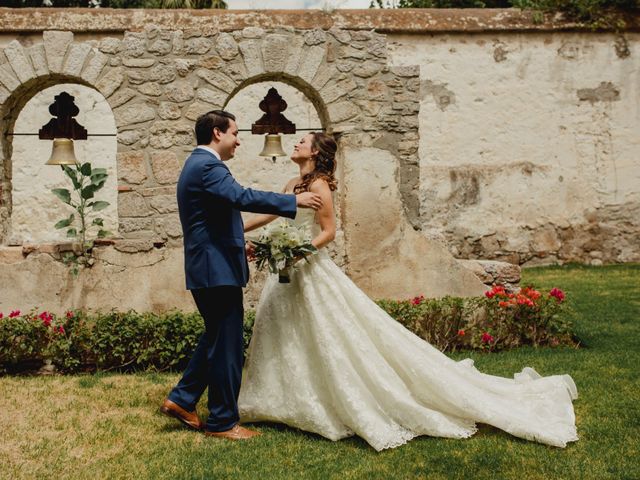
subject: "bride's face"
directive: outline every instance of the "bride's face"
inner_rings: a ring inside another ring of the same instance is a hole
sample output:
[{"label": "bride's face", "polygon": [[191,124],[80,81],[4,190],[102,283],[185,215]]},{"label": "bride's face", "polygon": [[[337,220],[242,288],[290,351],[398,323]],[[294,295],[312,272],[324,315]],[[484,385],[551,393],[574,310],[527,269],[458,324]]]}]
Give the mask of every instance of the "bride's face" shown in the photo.
[{"label": "bride's face", "polygon": [[310,133],[301,138],[301,139],[294,147],[293,152],[290,158],[296,163],[300,163],[308,160],[312,158],[313,154],[318,153],[312,149],[313,134]]}]

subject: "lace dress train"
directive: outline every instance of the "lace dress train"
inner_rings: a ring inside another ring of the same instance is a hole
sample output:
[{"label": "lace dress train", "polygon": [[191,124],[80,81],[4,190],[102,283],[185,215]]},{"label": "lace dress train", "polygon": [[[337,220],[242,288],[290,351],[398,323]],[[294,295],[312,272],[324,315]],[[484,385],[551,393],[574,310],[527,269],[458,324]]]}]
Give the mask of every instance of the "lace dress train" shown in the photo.
[{"label": "lace dress train", "polygon": [[310,263],[301,262],[294,270],[289,284],[279,284],[275,275],[270,276],[261,295],[241,388],[239,406],[242,421],[268,421],[279,422],[336,440],[357,434],[377,450],[398,446],[419,435],[455,438],[470,437],[476,430],[476,423],[490,424],[518,437],[560,447],[578,439],[572,402],[577,396],[577,388],[569,375],[540,376],[531,368],[525,368],[512,379],[484,374],[477,370],[470,359],[455,361],[406,329],[372,301],[347,277],[325,252],[321,251],[312,257]]}]

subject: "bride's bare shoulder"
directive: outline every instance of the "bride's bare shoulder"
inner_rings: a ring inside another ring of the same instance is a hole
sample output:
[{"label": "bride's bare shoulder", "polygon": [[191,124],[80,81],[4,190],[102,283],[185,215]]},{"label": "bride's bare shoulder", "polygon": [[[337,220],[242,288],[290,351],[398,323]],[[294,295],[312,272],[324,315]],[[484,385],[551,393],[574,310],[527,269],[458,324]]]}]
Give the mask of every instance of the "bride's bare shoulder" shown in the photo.
[{"label": "bride's bare shoulder", "polygon": [[299,184],[300,178],[298,177],[294,177],[289,180],[285,186],[283,190],[284,193],[293,193],[295,187],[298,182]]},{"label": "bride's bare shoulder", "polygon": [[326,191],[332,191],[327,180],[321,177],[320,177],[313,180],[309,185],[308,190],[315,193],[320,193]]}]

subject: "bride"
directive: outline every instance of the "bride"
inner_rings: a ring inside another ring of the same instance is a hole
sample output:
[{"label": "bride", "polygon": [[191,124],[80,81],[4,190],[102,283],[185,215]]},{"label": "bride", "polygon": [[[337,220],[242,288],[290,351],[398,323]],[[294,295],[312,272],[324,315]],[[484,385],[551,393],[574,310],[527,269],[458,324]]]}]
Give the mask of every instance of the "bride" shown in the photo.
[{"label": "bride", "polygon": [[[298,212],[295,223],[308,222],[313,225],[313,243],[319,252],[294,267],[289,284],[278,283],[277,275],[269,276],[260,299],[239,398],[240,415],[243,422],[269,421],[282,423],[336,440],[355,435],[362,437],[376,450],[396,447],[419,435],[455,438],[466,438],[476,433],[476,423],[490,424],[518,437],[560,447],[577,439],[572,399],[577,398],[577,388],[569,375],[541,376],[528,366],[511,379],[480,373],[469,359],[456,362],[406,329],[368,298],[332,261],[323,248],[334,239],[336,228],[332,199],[336,184],[334,177],[336,142],[324,133],[309,133],[296,146],[291,158],[299,166],[300,175],[287,183],[284,192],[312,191],[322,195],[323,205],[318,211]],[[245,232],[259,228],[278,217],[262,214],[245,222]]]}]

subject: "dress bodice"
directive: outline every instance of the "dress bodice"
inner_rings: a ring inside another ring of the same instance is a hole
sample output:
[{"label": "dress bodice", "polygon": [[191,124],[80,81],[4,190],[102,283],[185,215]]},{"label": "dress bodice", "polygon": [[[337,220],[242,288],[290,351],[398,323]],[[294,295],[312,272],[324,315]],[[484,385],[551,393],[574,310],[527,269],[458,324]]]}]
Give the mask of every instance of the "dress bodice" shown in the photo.
[{"label": "dress bodice", "polygon": [[298,208],[295,219],[290,220],[293,224],[300,225],[307,224],[310,230],[312,237],[317,235],[320,231],[320,225],[316,223],[316,211],[312,209],[306,208]]}]

